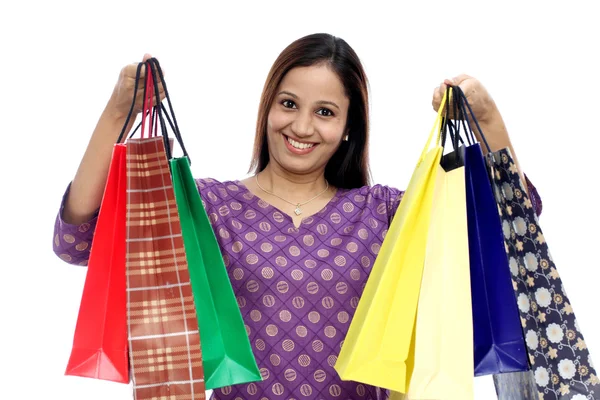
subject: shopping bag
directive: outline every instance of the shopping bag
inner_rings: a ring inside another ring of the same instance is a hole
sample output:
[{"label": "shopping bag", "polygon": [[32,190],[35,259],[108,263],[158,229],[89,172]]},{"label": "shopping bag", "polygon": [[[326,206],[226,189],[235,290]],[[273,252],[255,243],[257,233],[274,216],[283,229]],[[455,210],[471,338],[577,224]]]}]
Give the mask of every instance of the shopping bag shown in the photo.
[{"label": "shopping bag", "polygon": [[203,364],[207,389],[211,389],[263,380],[254,357],[238,304],[229,279],[219,246],[201,199],[196,183],[191,173],[190,164],[173,111],[170,96],[159,63],[153,60],[157,74],[163,85],[167,102],[171,111],[171,118],[163,107],[163,114],[184,150],[184,156],[170,160],[176,202],[178,209],[194,298],[201,339]]},{"label": "shopping bag", "polygon": [[[574,312],[550,252],[538,219],[512,156],[510,149],[506,148],[490,154],[487,158],[487,164],[502,222],[505,250],[508,256],[516,302],[520,313],[523,332],[540,400],[549,399],[555,400],[578,399],[600,399],[600,380],[593,365],[585,340],[576,320]],[[531,372],[521,372],[522,382],[527,382],[527,376]]]},{"label": "shopping bag", "polygon": [[[429,137],[416,166],[402,201],[386,235],[341,349],[335,367],[341,379],[355,381],[405,393],[413,361],[410,356],[421,280],[431,211],[436,169],[442,155],[442,148],[439,142],[440,137],[441,115],[447,99],[445,94]],[[438,133],[434,145],[430,150],[434,133]]]},{"label": "shopping bag", "polygon": [[87,270],[71,352],[65,374],[107,380],[124,383],[129,383],[127,351],[126,307],[125,282],[125,220],[126,198],[126,173],[125,158],[126,150],[124,144],[116,144],[113,149],[112,157],[90,253]]},{"label": "shopping bag", "polygon": [[[518,371],[527,371],[529,367],[526,350],[517,307],[514,301],[514,295],[508,262],[504,248],[501,223],[480,144],[476,140],[470,127],[463,123],[468,144],[465,148],[466,199],[468,228],[473,327],[475,376]],[[467,116],[466,108],[467,100],[460,87],[454,87],[454,98],[459,110],[458,120],[464,122]],[[478,131],[489,153],[490,149],[483,132]]]},{"label": "shopping bag", "polygon": [[[199,334],[187,262],[168,161],[169,143],[167,136],[159,136],[153,125],[158,124],[151,117],[161,113],[151,112],[155,78],[152,72],[152,61],[146,61],[146,85],[141,138],[130,138],[127,143],[127,238],[126,242],[127,296],[127,308],[130,362],[134,393],[137,400],[162,398],[180,400],[205,399],[205,390]],[[151,118],[147,125],[149,137],[145,137],[146,115]],[[167,134],[161,119],[163,134]]]},{"label": "shopping bag", "polygon": [[187,158],[171,159],[176,199],[180,215],[186,252],[190,269],[190,275],[196,306],[199,327],[201,333],[206,386],[210,389],[262,380],[261,375],[252,352],[248,337],[218,246],[189,167]]},{"label": "shopping bag", "polygon": [[[470,356],[473,352],[473,335],[470,288],[469,255],[464,158],[464,147],[459,145],[460,132],[456,131],[452,138],[454,151],[444,156],[436,168],[434,198],[432,206],[425,259],[417,312],[415,336],[414,367],[406,394],[392,393],[392,400],[408,399],[412,400],[421,399],[465,400],[473,398],[473,380],[474,366]],[[452,99],[456,101],[455,93],[449,88]]]}]

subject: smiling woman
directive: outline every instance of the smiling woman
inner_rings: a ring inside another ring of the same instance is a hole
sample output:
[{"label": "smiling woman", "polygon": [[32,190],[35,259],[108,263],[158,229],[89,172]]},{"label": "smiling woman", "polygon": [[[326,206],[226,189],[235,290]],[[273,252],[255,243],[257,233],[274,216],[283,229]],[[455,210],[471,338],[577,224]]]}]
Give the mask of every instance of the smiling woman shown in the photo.
[{"label": "smiling woman", "polygon": [[[212,399],[318,398],[323,399],[386,399],[386,390],[340,379],[333,367],[375,260],[403,195],[403,191],[384,185],[371,185],[368,158],[369,125],[367,79],[358,56],[344,40],[327,34],[315,34],[297,40],[281,52],[268,75],[260,102],[251,170],[255,175],[245,180],[218,181],[207,177],[196,181],[218,241],[263,380],[259,382],[215,389]],[[136,68],[135,64],[124,69],[107,109],[101,118],[75,178],[66,193],[56,220],[54,252],[68,263],[86,265],[90,247],[80,245],[92,241],[112,148],[129,107]],[[465,77],[458,84],[470,86],[469,97],[480,122],[499,115],[486,92],[474,78]],[[505,147],[503,124],[489,120],[494,129],[497,147]],[[533,199],[537,199],[534,187],[529,186]]]}]

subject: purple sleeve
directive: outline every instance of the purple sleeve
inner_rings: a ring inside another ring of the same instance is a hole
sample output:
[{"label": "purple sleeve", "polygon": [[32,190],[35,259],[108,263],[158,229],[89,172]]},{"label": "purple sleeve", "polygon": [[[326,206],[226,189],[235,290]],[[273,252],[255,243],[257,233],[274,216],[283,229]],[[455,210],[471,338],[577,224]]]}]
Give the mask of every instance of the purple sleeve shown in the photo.
[{"label": "purple sleeve", "polygon": [[88,262],[93,237],[96,225],[99,210],[96,211],[92,219],[82,224],[71,224],[64,221],[62,217],[66,199],[70,189],[70,183],[63,196],[55,222],[53,240],[53,249],[55,254],[64,261],[70,264],[86,266]]},{"label": "purple sleeve", "polygon": [[538,217],[541,215],[543,208],[543,204],[541,198],[537,189],[530,180],[526,174],[524,174],[530,199],[533,207]]}]

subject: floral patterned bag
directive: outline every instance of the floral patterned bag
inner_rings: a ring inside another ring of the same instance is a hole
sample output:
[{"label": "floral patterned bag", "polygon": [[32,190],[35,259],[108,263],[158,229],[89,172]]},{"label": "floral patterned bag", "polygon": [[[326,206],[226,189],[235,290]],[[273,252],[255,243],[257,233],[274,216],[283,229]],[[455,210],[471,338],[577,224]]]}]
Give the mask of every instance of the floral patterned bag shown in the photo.
[{"label": "floral patterned bag", "polygon": [[[583,336],[579,329],[573,310],[551,256],[536,214],[509,149],[507,148],[494,153],[488,153],[487,162],[503,226],[503,234],[523,329],[538,395],[535,399],[544,400],[571,400],[600,399],[600,380],[595,371]],[[524,391],[531,380],[532,371],[495,376],[496,387],[510,386],[502,380],[511,379],[512,385],[520,381],[518,393]],[[518,399],[512,396],[505,399]]]}]

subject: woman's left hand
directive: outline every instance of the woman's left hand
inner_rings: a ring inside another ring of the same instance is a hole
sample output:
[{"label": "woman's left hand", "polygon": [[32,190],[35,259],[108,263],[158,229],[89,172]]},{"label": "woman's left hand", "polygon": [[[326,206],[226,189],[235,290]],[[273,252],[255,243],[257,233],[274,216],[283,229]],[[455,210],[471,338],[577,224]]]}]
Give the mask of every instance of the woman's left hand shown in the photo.
[{"label": "woman's left hand", "polygon": [[[448,86],[459,86],[465,95],[475,117],[487,140],[492,152],[494,152],[505,148],[509,148],[522,179],[525,183],[525,177],[521,168],[502,117],[494,101],[486,89],[479,80],[465,74],[462,74],[452,79],[445,79],[434,91],[432,103],[434,111],[438,111],[444,94]],[[469,122],[474,133],[478,141],[482,142],[481,136],[477,128],[473,125],[470,117]],[[482,145],[482,152],[487,153],[486,147]]]},{"label": "woman's left hand", "polygon": [[486,89],[480,81],[466,74],[462,74],[452,79],[446,79],[434,90],[432,104],[435,112],[439,110],[440,104],[444,94],[448,86],[459,86],[464,93],[471,107],[476,120],[481,124],[486,124],[493,121],[499,114],[495,103]]}]

